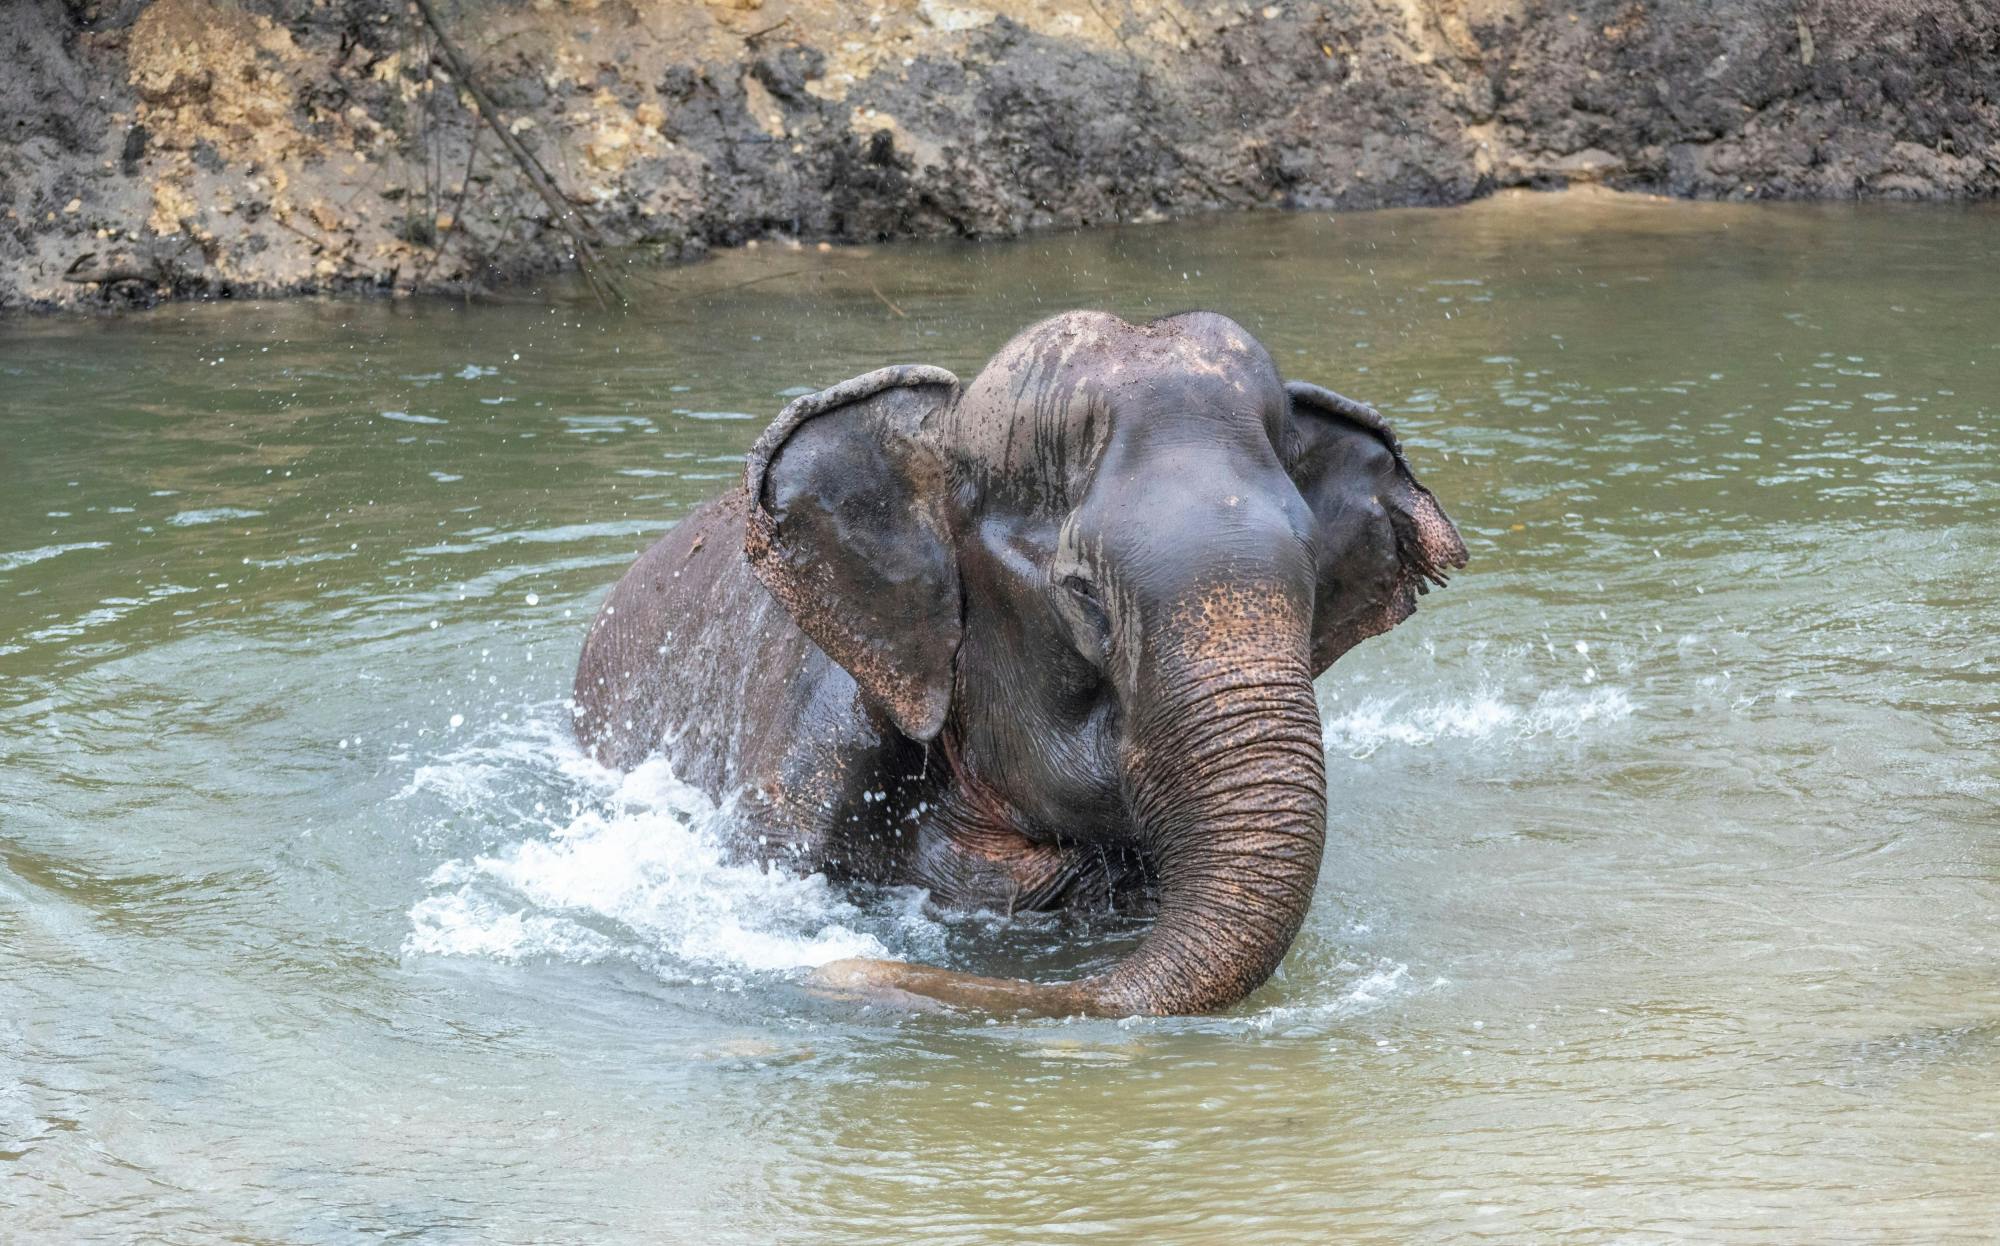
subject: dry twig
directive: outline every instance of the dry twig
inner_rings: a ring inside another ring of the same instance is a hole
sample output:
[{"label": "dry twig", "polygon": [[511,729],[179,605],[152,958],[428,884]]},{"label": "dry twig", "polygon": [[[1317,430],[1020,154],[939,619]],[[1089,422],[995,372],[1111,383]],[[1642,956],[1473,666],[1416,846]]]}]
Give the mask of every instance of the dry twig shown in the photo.
[{"label": "dry twig", "polygon": [[455,232],[464,232],[462,225],[462,213],[476,161],[479,143],[479,131],[475,128],[471,133],[467,163],[459,191],[453,203],[450,218],[451,223],[438,237],[434,251],[422,275],[414,284],[419,288],[428,281],[449,245],[451,236]]},{"label": "dry twig", "polygon": [[868,282],[871,292],[899,318],[907,318],[907,313],[885,295],[871,278]]},{"label": "dry twig", "polygon": [[622,306],[626,300],[603,268],[594,244],[603,241],[593,226],[561,192],[544,166],[510,128],[496,105],[478,82],[469,63],[446,32],[431,0],[411,0],[438,41],[438,50],[448,67],[476,104],[478,112],[550,210],[558,226],[569,236],[588,285],[601,305],[608,308],[614,298]]}]

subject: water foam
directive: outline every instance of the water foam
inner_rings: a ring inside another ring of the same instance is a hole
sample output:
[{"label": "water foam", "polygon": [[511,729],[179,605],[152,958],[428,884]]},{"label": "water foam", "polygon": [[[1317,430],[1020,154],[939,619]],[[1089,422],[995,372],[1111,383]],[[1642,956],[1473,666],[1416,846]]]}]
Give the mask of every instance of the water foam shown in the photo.
[{"label": "water foam", "polygon": [[220,507],[180,511],[168,517],[165,522],[176,527],[193,527],[232,520],[255,518],[265,514],[261,510],[226,506]]},{"label": "water foam", "polygon": [[[730,862],[724,851],[734,814],[675,777],[666,761],[657,758],[622,776],[599,767],[537,715],[527,729],[446,755],[418,768],[399,800],[437,799],[457,814],[500,819],[529,831],[492,849],[447,860],[426,880],[429,893],[411,908],[403,955],[480,956],[506,961],[555,960],[584,963],[623,959],[671,980],[731,984],[739,973],[782,974],[853,956],[895,958],[906,943],[935,944],[943,931],[921,913],[916,895],[878,918],[841,897],[823,877]],[[540,771],[539,792],[520,792],[522,770]]]},{"label": "water foam", "polygon": [[[734,810],[678,779],[665,759],[655,758],[626,775],[604,769],[580,751],[570,738],[565,710],[552,705],[486,729],[466,745],[419,763],[397,800],[428,807],[425,839],[450,844],[472,823],[483,847],[448,857],[425,880],[426,894],[409,909],[403,956],[474,956],[502,961],[625,962],[674,982],[739,988],[747,975],[788,976],[846,956],[940,960],[946,929],[923,911],[923,893],[909,888],[896,904],[860,908],[823,878],[733,862],[724,847],[739,830]],[[1423,702],[1401,695],[1365,698],[1325,721],[1328,751],[1364,758],[1388,745],[1421,748],[1448,741],[1497,742],[1576,737],[1590,727],[1628,718],[1635,706],[1621,689],[1596,686],[1513,696],[1490,689]],[[1278,1008],[1247,1023],[1285,1027],[1366,1013],[1425,987],[1399,962],[1357,965],[1332,1000]]]},{"label": "water foam", "polygon": [[108,543],[94,541],[42,546],[28,550],[8,552],[0,551],[0,572],[8,572],[70,552],[109,548]]},{"label": "water foam", "polygon": [[[1417,978],[1406,963],[1386,958],[1375,958],[1371,963],[1343,962],[1322,980],[1310,982],[1305,998],[1270,1005],[1249,1013],[1213,1019],[1212,1023],[1228,1029],[1274,1035],[1323,1035],[1328,1027],[1375,1013],[1405,1001],[1449,989],[1452,983],[1443,977]],[[1130,1018],[1120,1021],[1121,1028],[1134,1028],[1157,1019]],[[1379,1041],[1376,1046],[1390,1048],[1392,1041]]]},{"label": "water foam", "polygon": [[1322,733],[1327,751],[1362,759],[1391,744],[1424,748],[1442,741],[1520,741],[1544,736],[1562,739],[1578,737],[1588,725],[1618,722],[1632,715],[1635,706],[1623,689],[1600,686],[1580,689],[1566,688],[1542,692],[1528,705],[1511,703],[1496,691],[1482,690],[1469,696],[1408,704],[1406,696],[1368,697],[1347,712],[1328,715]]}]

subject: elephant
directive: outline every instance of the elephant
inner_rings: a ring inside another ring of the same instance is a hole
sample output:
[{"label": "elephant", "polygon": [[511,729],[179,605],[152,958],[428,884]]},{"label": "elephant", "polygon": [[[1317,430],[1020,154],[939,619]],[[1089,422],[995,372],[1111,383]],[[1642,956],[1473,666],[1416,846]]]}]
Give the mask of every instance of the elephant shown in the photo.
[{"label": "elephant", "polygon": [[847,883],[922,886],[943,907],[1002,911],[1115,910],[1154,917],[1135,949],[1106,970],[1063,984],[992,978],[903,962],[854,960],[821,967],[815,978],[835,990],[1043,1015],[1193,1014],[1229,1007],[1266,982],[1298,933],[1314,892],[1327,836],[1326,772],[1314,679],[1350,648],[1411,616],[1418,596],[1466,564],[1466,545],[1376,409],[1310,383],[1282,381],[1270,355],[1240,324],[1216,312],[1187,312],[1135,326],[1109,313],[1073,311],[1015,335],[968,384],[938,366],[887,366],[789,403],[748,452],[742,486],[698,508],[639,557],[606,598],[583,643],[571,707],[580,743],[607,767],[627,768],[664,749],[678,777],[733,805],[743,857]]}]

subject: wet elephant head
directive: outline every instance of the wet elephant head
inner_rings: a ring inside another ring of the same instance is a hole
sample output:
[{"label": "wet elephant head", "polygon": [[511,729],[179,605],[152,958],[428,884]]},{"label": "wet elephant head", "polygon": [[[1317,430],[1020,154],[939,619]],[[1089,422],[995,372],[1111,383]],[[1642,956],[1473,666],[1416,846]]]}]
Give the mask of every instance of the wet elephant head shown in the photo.
[{"label": "wet elephant head", "polygon": [[1317,879],[1325,838],[1325,773],[1313,678],[1351,646],[1408,618],[1418,595],[1466,560],[1463,542],[1435,499],[1413,476],[1392,430],[1374,410],[1311,384],[1283,382],[1264,348],[1229,318],[1195,312],[1136,327],[1104,313],[1068,313],[1024,331],[967,385],[932,368],[885,369],[794,405],[751,454],[749,556],[765,585],[904,735],[940,746],[1029,839],[1128,851],[1142,861],[1158,896],[1157,922],[1135,952],[1105,972],[1070,984],[1043,985],[873,962],[836,967],[833,976],[971,1003],[1105,1014],[1198,1012],[1232,1004],[1268,978],[1300,927]]}]

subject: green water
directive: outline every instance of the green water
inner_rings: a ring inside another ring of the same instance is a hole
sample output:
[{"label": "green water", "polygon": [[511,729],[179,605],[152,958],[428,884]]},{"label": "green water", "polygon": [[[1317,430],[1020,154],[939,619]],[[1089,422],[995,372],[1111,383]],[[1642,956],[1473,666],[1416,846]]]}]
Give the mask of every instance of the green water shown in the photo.
[{"label": "green water", "polygon": [[[571,286],[486,305],[307,303],[170,308],[127,320],[0,323],[0,1240],[491,1242],[1290,1241],[1990,1241],[2000,1224],[2000,211],[1711,206],[1531,197],[1443,212],[1235,219],[983,245],[747,253],[634,279],[633,313],[607,317]],[[654,766],[621,784],[567,746],[563,700],[586,618],[626,561],[680,515],[737,478],[740,455],[789,392],[906,359],[971,371],[1016,328],[1072,305],[1146,317],[1201,305],[1243,320],[1289,372],[1382,404],[1466,535],[1474,566],[1405,627],[1352,653],[1323,680],[1333,816],[1325,874],[1308,925],[1275,981],[1224,1017],[1073,1023],[862,1013],[803,992],[804,966],[861,950],[1052,975],[1116,956],[1130,928],[927,911],[910,895],[855,905],[820,884],[721,866],[712,847],[728,818]]]}]

